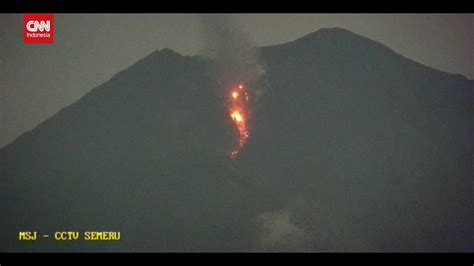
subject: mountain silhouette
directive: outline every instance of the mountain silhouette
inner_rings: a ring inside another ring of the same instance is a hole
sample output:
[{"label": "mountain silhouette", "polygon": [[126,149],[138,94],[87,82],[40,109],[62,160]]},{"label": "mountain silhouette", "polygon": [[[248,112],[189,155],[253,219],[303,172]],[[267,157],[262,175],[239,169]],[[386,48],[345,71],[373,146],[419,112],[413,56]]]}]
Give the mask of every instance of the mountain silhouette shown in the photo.
[{"label": "mountain silhouette", "polygon": [[[473,117],[473,80],[436,70],[401,56],[382,44],[340,28],[328,28],[319,30],[289,43],[256,48],[266,73],[255,83],[249,85],[252,101],[252,116],[248,118],[250,137],[235,161],[227,155],[237,144],[238,132],[228,114],[223,97],[224,88],[214,79],[214,60],[199,56],[183,56],[169,49],[154,52],[123,71],[0,150],[2,219],[0,223],[1,251],[369,251],[474,251]],[[39,235],[63,231],[121,231],[121,240],[112,242],[60,241],[41,239],[34,241],[18,241],[18,231],[38,231]]]}]

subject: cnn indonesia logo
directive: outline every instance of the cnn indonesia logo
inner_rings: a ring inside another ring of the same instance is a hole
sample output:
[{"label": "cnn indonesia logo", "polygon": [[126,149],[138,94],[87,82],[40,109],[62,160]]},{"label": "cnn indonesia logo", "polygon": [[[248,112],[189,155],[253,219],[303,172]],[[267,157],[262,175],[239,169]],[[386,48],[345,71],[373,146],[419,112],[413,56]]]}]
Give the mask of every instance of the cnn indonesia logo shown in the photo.
[{"label": "cnn indonesia logo", "polygon": [[54,39],[54,23],[53,14],[24,14],[24,43],[53,43]]}]

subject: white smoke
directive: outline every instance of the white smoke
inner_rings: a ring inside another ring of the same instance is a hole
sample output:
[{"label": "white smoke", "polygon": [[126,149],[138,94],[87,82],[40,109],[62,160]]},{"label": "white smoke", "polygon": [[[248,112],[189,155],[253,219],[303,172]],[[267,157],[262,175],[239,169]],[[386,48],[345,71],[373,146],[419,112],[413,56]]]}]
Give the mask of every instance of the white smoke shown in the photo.
[{"label": "white smoke", "polygon": [[228,84],[235,84],[240,83],[251,84],[256,82],[264,73],[264,69],[261,65],[258,59],[257,50],[253,48],[249,39],[243,30],[239,28],[237,23],[233,22],[232,18],[228,15],[219,15],[202,15],[201,17],[205,47],[204,54],[216,60],[217,71],[216,72],[218,81]]},{"label": "white smoke", "polygon": [[257,223],[259,227],[260,239],[260,243],[263,250],[298,250],[303,243],[304,234],[302,229],[292,222],[290,212],[286,210],[263,213],[257,216]]}]

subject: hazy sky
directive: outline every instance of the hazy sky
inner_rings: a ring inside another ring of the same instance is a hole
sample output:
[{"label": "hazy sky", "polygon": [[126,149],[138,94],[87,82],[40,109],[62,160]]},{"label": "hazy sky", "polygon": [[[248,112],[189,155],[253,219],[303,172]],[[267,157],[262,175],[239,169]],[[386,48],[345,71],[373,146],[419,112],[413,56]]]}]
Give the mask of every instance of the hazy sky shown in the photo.
[{"label": "hazy sky", "polygon": [[[74,102],[90,90],[111,78],[114,74],[132,64],[155,50],[168,47],[183,54],[191,55],[200,53],[203,49],[203,30],[200,15],[186,14],[116,14],[55,14],[55,42],[50,45],[28,45],[23,43],[22,27],[23,21],[22,14],[0,14],[0,106],[0,147],[10,142],[24,132],[31,129],[62,108]],[[288,42],[324,27],[342,27],[359,34],[381,42],[402,55],[434,68],[451,73],[459,73],[471,79],[474,79],[474,15],[386,14],[241,14],[228,16],[243,30],[254,45],[261,46]]]}]

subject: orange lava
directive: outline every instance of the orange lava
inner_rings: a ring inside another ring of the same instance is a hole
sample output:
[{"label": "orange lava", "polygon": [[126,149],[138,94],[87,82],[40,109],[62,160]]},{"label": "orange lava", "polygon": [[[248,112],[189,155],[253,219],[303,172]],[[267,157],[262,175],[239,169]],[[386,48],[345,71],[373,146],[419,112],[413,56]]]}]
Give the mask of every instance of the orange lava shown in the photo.
[{"label": "orange lava", "polygon": [[231,117],[235,122],[239,123],[243,122],[243,118],[241,114],[237,111],[235,111],[231,113]]},{"label": "orange lava", "polygon": [[232,95],[233,99],[237,99],[239,95],[237,91],[233,91],[235,92],[232,92]]},{"label": "orange lava", "polygon": [[[248,110],[248,95],[246,91],[244,91],[246,101],[239,99],[239,94],[236,90],[231,93],[232,99],[229,108],[229,114],[237,128],[239,133],[239,144],[237,148],[231,152],[230,156],[233,160],[237,156],[246,142],[249,136],[247,125],[247,114],[246,110]],[[240,90],[244,90],[244,86],[242,85],[237,86]]]}]

